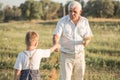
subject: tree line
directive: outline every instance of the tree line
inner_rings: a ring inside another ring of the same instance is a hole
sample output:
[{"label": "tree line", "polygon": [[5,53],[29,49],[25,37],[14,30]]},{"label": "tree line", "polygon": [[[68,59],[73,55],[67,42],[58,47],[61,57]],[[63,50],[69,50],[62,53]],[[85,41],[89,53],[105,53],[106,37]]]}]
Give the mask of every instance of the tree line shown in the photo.
[{"label": "tree line", "polygon": [[[23,3],[19,5],[21,6],[16,7],[18,6],[9,7],[11,6],[5,6],[2,10],[2,5],[0,2],[0,21],[8,22],[10,20],[30,20],[34,19],[49,20],[56,19],[68,14],[68,12],[67,7],[70,1],[69,1],[64,5],[61,3],[54,2],[50,0],[44,0],[36,1],[32,0],[28,0]],[[106,18],[120,18],[120,2],[116,0],[89,0],[88,2],[84,2],[84,0],[75,0],[78,1],[82,4],[83,8],[83,12],[82,15],[87,17],[91,17]]]}]

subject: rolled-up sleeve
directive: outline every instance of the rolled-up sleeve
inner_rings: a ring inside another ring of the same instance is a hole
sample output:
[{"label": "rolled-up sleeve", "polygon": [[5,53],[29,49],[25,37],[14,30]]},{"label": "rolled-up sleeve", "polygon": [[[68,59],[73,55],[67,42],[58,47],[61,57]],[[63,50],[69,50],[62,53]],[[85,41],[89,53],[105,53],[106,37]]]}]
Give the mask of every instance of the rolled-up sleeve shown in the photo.
[{"label": "rolled-up sleeve", "polygon": [[93,34],[90,27],[88,20],[86,20],[86,26],[85,24],[86,28],[86,32],[84,38],[91,37],[93,36]]}]

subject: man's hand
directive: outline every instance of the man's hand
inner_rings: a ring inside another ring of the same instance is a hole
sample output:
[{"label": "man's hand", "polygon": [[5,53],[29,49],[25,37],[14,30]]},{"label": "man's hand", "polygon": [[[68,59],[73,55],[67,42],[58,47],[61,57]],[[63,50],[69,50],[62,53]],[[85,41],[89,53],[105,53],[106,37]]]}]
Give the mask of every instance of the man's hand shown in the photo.
[{"label": "man's hand", "polygon": [[89,44],[92,38],[93,37],[88,37],[84,39],[83,44],[85,47]]}]

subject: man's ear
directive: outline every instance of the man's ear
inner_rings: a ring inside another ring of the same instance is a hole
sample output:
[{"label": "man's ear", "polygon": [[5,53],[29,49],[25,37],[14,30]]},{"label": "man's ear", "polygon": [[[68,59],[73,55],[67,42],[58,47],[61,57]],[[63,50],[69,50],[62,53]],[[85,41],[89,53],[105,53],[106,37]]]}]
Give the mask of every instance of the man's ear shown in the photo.
[{"label": "man's ear", "polygon": [[80,11],[80,15],[81,15],[83,11],[81,9]]}]

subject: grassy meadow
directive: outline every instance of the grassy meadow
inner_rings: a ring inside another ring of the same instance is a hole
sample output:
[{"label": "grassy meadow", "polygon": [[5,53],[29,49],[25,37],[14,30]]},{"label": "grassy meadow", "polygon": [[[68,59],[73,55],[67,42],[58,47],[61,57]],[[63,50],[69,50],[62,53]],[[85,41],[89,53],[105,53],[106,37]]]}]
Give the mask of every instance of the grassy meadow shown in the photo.
[{"label": "grassy meadow", "polygon": [[[114,19],[108,20],[104,19],[100,20],[98,20],[94,19],[96,20],[90,20],[90,25],[94,35],[92,42],[86,48],[86,63],[85,80],[120,80],[120,20],[112,20]],[[0,42],[0,80],[13,80],[13,71],[14,73],[13,67],[17,56],[19,52],[25,50],[26,47],[24,43],[24,38],[27,31],[32,30],[38,32],[40,37],[39,42],[38,48],[46,49],[52,46],[52,34],[56,24],[56,21],[48,21],[44,22],[40,21],[22,21],[18,22],[12,21],[8,23],[0,23],[0,37],[1,35]],[[42,61],[40,67],[41,80],[49,80],[49,78],[51,70],[55,68],[57,71],[57,80],[59,80],[59,69],[60,71],[59,62],[59,52],[54,52],[51,56],[50,58],[46,58],[42,59]]]}]

